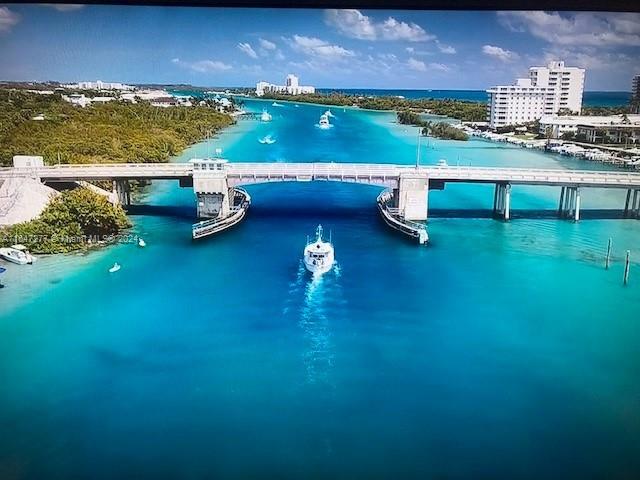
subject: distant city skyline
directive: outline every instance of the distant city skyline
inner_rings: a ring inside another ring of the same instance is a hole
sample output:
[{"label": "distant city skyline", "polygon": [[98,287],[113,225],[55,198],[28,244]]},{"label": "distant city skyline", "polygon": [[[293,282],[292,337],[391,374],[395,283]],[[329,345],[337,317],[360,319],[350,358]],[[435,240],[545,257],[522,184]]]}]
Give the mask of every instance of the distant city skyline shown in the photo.
[{"label": "distant city skyline", "polygon": [[630,91],[633,77],[640,72],[640,13],[477,12],[260,9],[55,5],[0,5],[0,80],[70,82],[92,80],[129,83],[183,83],[198,86],[255,86],[258,81],[280,83],[289,72],[298,75],[302,84],[324,88],[421,89],[459,89],[482,90],[526,75],[530,66],[544,65],[551,60],[564,60],[568,66],[586,68],[585,90]]}]

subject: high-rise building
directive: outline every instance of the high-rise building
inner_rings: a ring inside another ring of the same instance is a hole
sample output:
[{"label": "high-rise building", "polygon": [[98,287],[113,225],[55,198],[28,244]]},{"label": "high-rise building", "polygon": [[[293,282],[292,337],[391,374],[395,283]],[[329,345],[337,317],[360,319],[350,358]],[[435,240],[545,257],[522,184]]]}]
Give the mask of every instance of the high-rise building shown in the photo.
[{"label": "high-rise building", "polygon": [[631,107],[632,113],[640,113],[640,75],[635,75],[632,81],[632,86]]},{"label": "high-rise building", "polygon": [[486,91],[489,95],[488,120],[491,128],[497,128],[510,125],[522,124],[540,119],[544,115],[552,115],[564,112],[577,114],[581,112],[585,70],[580,68],[572,67],[566,67],[563,61],[550,62],[546,67],[530,67],[529,72],[529,78],[523,78],[517,79],[514,85],[492,87]]},{"label": "high-rise building", "polygon": [[262,96],[266,93],[280,93],[293,95],[304,94],[311,94],[315,93],[315,87],[311,86],[303,86],[299,85],[299,78],[293,74],[287,74],[285,81],[285,85],[277,85],[262,81],[256,84],[256,96]]}]

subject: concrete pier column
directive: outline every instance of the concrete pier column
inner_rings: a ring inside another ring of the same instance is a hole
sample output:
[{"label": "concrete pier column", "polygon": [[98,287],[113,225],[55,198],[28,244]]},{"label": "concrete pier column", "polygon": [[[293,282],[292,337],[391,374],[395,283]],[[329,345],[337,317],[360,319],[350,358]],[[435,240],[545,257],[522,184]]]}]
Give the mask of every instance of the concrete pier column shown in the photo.
[{"label": "concrete pier column", "polygon": [[417,172],[412,172],[402,173],[399,178],[398,199],[398,208],[402,217],[406,220],[413,220],[422,221],[427,220],[428,212],[428,174]]},{"label": "concrete pier column", "polygon": [[131,202],[130,184],[128,180],[113,180],[113,197],[119,204],[123,205],[130,206]]},{"label": "concrete pier column", "polygon": [[233,188],[229,188],[226,172],[222,164],[211,160],[194,161],[193,182],[193,187],[196,195],[197,211],[198,218],[207,218],[211,219],[220,218],[225,218],[230,214],[233,200]]},{"label": "concrete pier column", "polygon": [[508,221],[510,218],[511,193],[511,185],[507,183],[504,187],[504,211],[503,216],[505,221]]},{"label": "concrete pier column", "polygon": [[563,186],[561,189],[560,200],[559,198],[558,215],[560,217],[562,217],[564,209],[564,207],[563,203],[564,203],[566,187]]},{"label": "concrete pier column", "polygon": [[636,189],[633,191],[632,202],[631,217],[634,218],[640,218],[640,190]]},{"label": "concrete pier column", "polygon": [[494,215],[501,217],[506,221],[510,220],[511,193],[511,185],[507,183],[497,183],[495,188],[494,199]]},{"label": "concrete pier column", "polygon": [[627,190],[627,191],[624,210],[623,216],[626,217],[628,216],[629,211],[629,207],[632,190],[630,189]]},{"label": "concrete pier column", "polygon": [[580,202],[581,200],[580,195],[580,191],[579,187],[576,187],[574,193],[575,197],[574,204],[574,221],[579,221],[580,217]]}]

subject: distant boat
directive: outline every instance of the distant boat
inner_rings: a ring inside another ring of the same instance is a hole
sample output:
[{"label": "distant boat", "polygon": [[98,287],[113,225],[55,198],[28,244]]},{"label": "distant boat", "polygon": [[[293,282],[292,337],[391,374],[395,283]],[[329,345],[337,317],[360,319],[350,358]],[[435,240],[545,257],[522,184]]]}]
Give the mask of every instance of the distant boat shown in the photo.
[{"label": "distant boat", "polygon": [[328,110],[323,114],[326,115],[328,117],[334,117],[333,113],[329,110]]},{"label": "distant boat", "polygon": [[272,119],[272,115],[270,114],[265,110],[264,110],[261,115],[260,120],[263,122],[270,122]]},{"label": "distant boat", "polygon": [[146,247],[146,242],[141,238],[139,238],[138,242],[138,246],[142,248]]},{"label": "distant boat", "polygon": [[120,270],[121,268],[121,267],[117,262],[109,269],[109,273],[114,273]]},{"label": "distant boat", "polygon": [[328,129],[332,127],[326,114],[322,114],[319,121],[318,126],[319,128],[324,129]]},{"label": "distant boat", "polygon": [[297,108],[300,106],[297,104],[296,104],[293,106]]},{"label": "distant boat", "polygon": [[440,159],[439,161],[438,159],[437,166],[440,167],[447,167],[448,165],[446,159]]},{"label": "distant boat", "polygon": [[285,105],[281,104],[280,104],[274,101],[272,104],[273,107],[282,107]]},{"label": "distant boat", "polygon": [[270,145],[276,142],[276,139],[273,138],[270,134],[258,140],[260,144],[266,144]]}]

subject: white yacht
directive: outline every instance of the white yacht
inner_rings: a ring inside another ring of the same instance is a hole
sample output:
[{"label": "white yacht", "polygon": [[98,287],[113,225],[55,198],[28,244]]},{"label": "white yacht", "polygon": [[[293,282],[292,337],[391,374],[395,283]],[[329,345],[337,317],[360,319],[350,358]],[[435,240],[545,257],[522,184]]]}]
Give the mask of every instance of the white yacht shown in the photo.
[{"label": "white yacht", "polygon": [[4,248],[0,248],[0,256],[6,260],[14,263],[22,265],[27,264],[32,264],[35,259],[28,251],[26,247],[22,245],[13,245],[13,246]]},{"label": "white yacht", "polygon": [[334,263],[334,249],[330,240],[327,242],[322,239],[322,234],[323,230],[321,225],[318,225],[316,232],[316,240],[309,242],[308,240],[304,250],[304,263],[307,270],[312,273],[320,275],[329,271],[332,267]]},{"label": "white yacht", "polygon": [[270,122],[272,119],[272,115],[270,114],[265,110],[263,110],[260,119],[262,122]]},{"label": "white yacht", "polygon": [[332,125],[330,124],[329,119],[327,114],[326,113],[321,115],[318,126],[322,129],[326,129],[331,128]]}]

